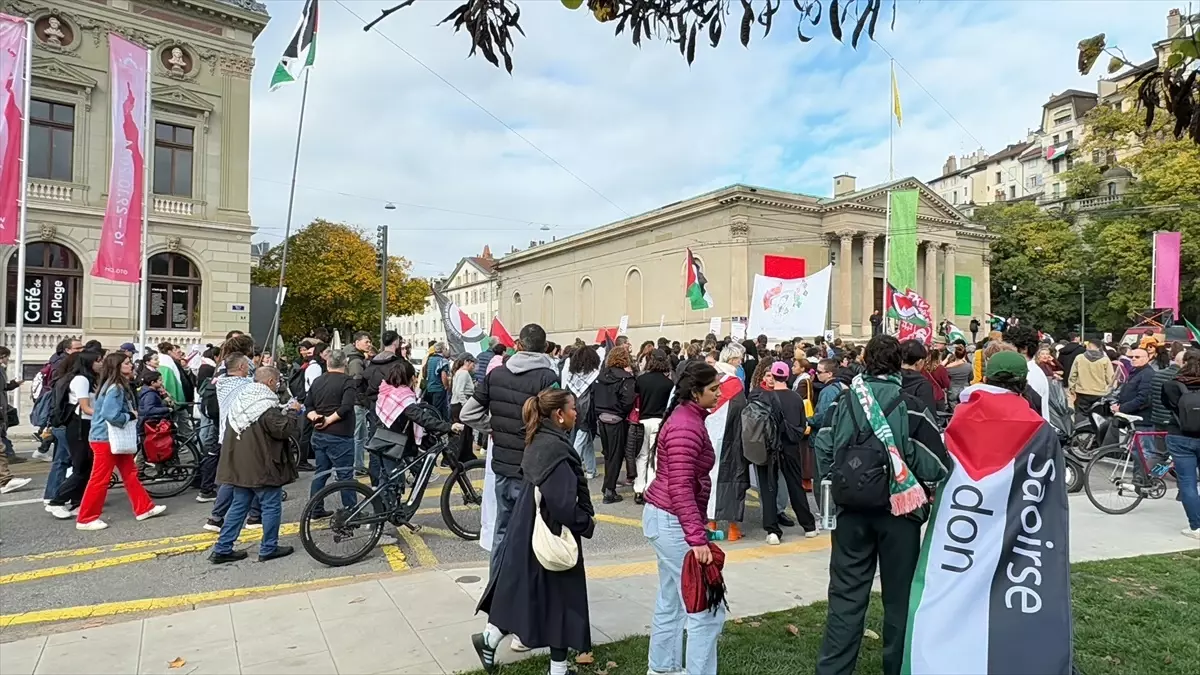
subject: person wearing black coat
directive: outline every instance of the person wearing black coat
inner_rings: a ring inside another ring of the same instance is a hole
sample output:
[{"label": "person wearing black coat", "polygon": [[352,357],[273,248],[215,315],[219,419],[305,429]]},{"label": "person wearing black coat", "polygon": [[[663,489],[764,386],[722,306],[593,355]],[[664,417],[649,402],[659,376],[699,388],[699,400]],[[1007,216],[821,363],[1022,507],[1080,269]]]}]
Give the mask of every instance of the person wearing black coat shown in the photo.
[{"label": "person wearing black coat", "polygon": [[[1112,411],[1143,418],[1133,427],[1138,431],[1153,431],[1153,421],[1151,417],[1152,405],[1153,383],[1155,371],[1149,364],[1151,358],[1145,349],[1133,349],[1127,353],[1132,363],[1132,369],[1126,381],[1120,388],[1117,394],[1117,403],[1112,406]],[[1160,454],[1155,447],[1154,438],[1142,437],[1141,443],[1148,460],[1153,461]],[[1111,424],[1104,443],[1116,443],[1119,439],[1119,425]]]},{"label": "person wearing black coat", "polygon": [[[495,652],[505,634],[515,635],[529,648],[550,647],[550,673],[567,673],[567,649],[583,653],[592,651],[587,586],[581,539],[592,537],[595,528],[594,511],[582,464],[569,439],[576,417],[574,397],[568,390],[554,388],[543,391],[524,405],[528,442],[522,459],[523,485],[514,510],[509,530],[499,549],[492,576],[476,610],[488,613],[486,630],[471,637],[484,669],[490,673],[496,670]],[[548,571],[537,558],[533,546],[535,518],[542,520],[553,535],[559,536],[564,528],[572,533],[578,545],[576,564],[566,571]],[[535,502],[535,489],[540,492],[540,504]]]},{"label": "person wearing black coat", "polygon": [[[627,418],[635,405],[635,381],[627,348],[614,348],[607,354],[605,366],[593,386],[593,408],[597,417],[597,430],[600,437],[605,464],[605,472],[603,484],[603,502],[609,504],[622,501],[622,497],[616,493],[619,475],[626,448],[628,428]],[[627,483],[632,484],[636,477],[627,475]]]}]

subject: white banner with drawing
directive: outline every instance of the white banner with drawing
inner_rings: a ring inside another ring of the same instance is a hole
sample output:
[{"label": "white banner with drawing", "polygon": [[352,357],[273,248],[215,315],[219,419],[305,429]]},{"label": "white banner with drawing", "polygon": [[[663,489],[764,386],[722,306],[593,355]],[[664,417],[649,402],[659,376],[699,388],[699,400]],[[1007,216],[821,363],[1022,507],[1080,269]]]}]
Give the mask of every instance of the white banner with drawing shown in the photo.
[{"label": "white banner with drawing", "polygon": [[751,299],[748,334],[753,335],[765,334],[771,339],[789,339],[797,336],[808,337],[824,334],[826,326],[832,266],[828,266],[815,274],[799,279],[782,279],[756,275]]}]

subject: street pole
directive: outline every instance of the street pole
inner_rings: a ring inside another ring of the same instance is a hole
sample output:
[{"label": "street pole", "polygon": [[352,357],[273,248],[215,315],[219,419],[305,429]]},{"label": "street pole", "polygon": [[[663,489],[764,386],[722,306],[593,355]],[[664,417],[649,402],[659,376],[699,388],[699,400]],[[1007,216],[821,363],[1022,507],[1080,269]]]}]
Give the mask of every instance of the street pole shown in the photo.
[{"label": "street pole", "polygon": [[1081,304],[1080,327],[1079,334],[1081,340],[1085,340],[1084,336],[1085,320],[1085,286],[1081,283],[1079,288],[1081,297]]},{"label": "street pole", "polygon": [[383,335],[387,329],[387,304],[388,292],[387,288],[388,280],[388,227],[384,225],[378,228],[378,236],[380,244],[381,290],[380,346],[383,347]]}]

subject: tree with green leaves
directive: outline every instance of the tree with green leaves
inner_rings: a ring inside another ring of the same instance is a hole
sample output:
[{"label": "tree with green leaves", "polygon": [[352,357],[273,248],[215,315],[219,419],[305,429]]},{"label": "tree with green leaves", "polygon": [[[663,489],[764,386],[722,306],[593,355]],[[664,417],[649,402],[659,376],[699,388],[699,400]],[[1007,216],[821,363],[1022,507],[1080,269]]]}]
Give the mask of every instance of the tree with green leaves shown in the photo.
[{"label": "tree with green leaves", "polygon": [[[319,325],[340,330],[343,336],[356,330],[374,331],[380,324],[380,301],[381,271],[376,261],[376,249],[366,233],[350,225],[317,219],[291,237],[288,251],[285,281],[287,292],[282,310],[280,333],[287,340],[297,339]],[[388,256],[388,311],[395,316],[422,312],[430,290],[427,281],[410,275],[411,264],[402,257]],[[269,250],[251,276],[256,285],[275,287],[278,283],[283,244]]]}]

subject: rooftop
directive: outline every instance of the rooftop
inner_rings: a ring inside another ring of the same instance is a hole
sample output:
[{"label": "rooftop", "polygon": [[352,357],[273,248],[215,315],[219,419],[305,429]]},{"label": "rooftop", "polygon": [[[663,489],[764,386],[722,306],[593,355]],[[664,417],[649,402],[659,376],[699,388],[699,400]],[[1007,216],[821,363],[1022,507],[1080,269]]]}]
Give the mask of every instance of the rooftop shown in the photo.
[{"label": "rooftop", "polygon": [[1046,108],[1053,107],[1075,98],[1086,98],[1094,101],[1098,98],[1097,94],[1076,89],[1068,89],[1056,95],[1052,95],[1049,101],[1043,106]]}]

